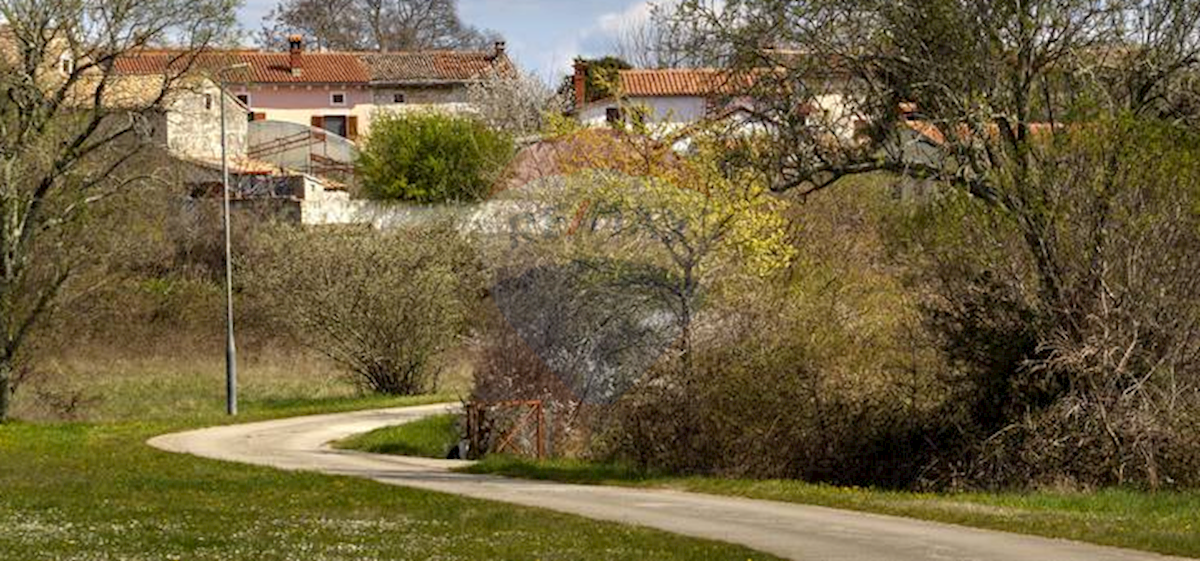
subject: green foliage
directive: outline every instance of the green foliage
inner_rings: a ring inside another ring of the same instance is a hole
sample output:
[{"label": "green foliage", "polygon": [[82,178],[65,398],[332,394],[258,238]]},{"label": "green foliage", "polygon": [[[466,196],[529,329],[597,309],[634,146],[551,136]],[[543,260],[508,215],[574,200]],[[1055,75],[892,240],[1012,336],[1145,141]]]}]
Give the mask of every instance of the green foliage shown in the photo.
[{"label": "green foliage", "polygon": [[471,118],[432,112],[408,112],[397,114],[385,114],[376,118],[363,145],[356,165],[363,187],[371,198],[428,204],[474,202],[486,197],[493,183],[514,152],[513,141],[506,133],[494,130]]},{"label": "green foliage", "polygon": [[[587,65],[585,82],[588,101],[594,101],[614,96],[619,90],[619,71],[634,68],[631,64],[616,56],[609,55],[596,59],[579,59]],[[569,77],[566,84],[567,89],[573,86]]]},{"label": "green foliage", "polygon": [[426,417],[397,426],[381,428],[336,442],[334,447],[374,453],[436,458],[441,459],[446,457],[449,451],[460,440],[459,424],[460,414],[443,414]]}]

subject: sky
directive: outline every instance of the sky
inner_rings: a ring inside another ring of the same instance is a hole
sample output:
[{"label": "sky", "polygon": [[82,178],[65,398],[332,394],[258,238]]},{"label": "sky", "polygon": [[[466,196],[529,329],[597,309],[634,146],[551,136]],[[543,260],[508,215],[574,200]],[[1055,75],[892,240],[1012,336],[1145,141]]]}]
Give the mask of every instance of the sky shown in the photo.
[{"label": "sky", "polygon": [[[551,82],[570,72],[571,61],[577,56],[594,56],[610,53],[614,36],[624,25],[648,17],[654,0],[459,0],[459,14],[465,22],[478,28],[498,31],[507,40],[510,57],[522,67]],[[279,0],[246,0],[238,15],[243,27],[253,33],[261,28],[262,18]]]}]

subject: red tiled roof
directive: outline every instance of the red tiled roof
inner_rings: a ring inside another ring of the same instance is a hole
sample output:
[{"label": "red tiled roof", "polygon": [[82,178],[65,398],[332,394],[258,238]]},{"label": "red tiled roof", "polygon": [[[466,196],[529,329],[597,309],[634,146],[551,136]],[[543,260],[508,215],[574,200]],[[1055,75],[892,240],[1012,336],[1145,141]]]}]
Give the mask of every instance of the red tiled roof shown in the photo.
[{"label": "red tiled roof", "polygon": [[368,82],[371,75],[356,55],[344,53],[305,52],[301,56],[303,70],[298,77],[292,74],[288,53],[257,53],[240,55],[241,59],[250,64],[248,81],[258,83],[347,83]]},{"label": "red tiled roof", "polygon": [[[903,124],[936,145],[944,145],[947,141],[946,135],[939,126],[924,120],[906,119]],[[1057,128],[1062,128],[1062,124],[1053,125],[1049,123],[1028,123],[1029,131],[1036,136],[1043,136]],[[970,128],[965,123],[961,123],[954,128],[954,138],[960,140],[970,138],[973,134]],[[984,135],[990,140],[994,140],[1000,138],[1000,127],[995,123],[986,124]]]},{"label": "red tiled roof", "polygon": [[114,70],[121,74],[159,74],[171,71],[178,72],[189,68],[211,72],[239,63],[247,63],[250,67],[240,73],[236,72],[228,74],[231,80],[265,83],[366,83],[371,79],[366,67],[355,54],[345,53],[306,52],[301,55],[302,70],[298,76],[292,73],[289,53],[270,53],[243,51],[228,51],[204,53],[198,56],[190,56],[179,53],[157,51],[129,55],[117,59]]},{"label": "red tiled roof", "polygon": [[502,76],[511,77],[516,75],[515,67],[506,55],[489,52],[461,51],[420,51],[410,52],[364,53],[359,55],[369,72],[371,81],[388,83],[441,81],[445,82],[475,80],[496,72]]},{"label": "red tiled roof", "polygon": [[239,63],[250,64],[242,76],[231,74],[229,79],[259,83],[355,83],[452,82],[480,79],[496,71],[502,76],[516,76],[516,69],[507,55],[488,52],[436,51],[376,53],[329,52],[305,52],[301,55],[302,70],[299,76],[292,75],[290,54],[285,52],[263,52],[244,50],[215,51],[192,55],[180,51],[152,50],[120,57],[116,62],[116,72],[129,75],[160,74],[169,71],[178,72],[189,69],[211,72]]},{"label": "red tiled roof", "polygon": [[724,70],[710,69],[636,69],[634,70],[623,70],[619,72],[620,87],[623,95],[631,97],[694,96],[735,93],[740,89],[746,89],[753,81],[749,76],[734,74]]}]

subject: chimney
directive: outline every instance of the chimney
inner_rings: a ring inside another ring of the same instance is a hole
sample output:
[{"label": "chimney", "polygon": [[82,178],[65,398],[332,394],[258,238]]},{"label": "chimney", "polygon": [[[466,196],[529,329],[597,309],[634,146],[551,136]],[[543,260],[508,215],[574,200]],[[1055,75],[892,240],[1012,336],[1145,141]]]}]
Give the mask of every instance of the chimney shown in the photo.
[{"label": "chimney", "polygon": [[303,64],[302,56],[303,50],[303,37],[298,34],[293,34],[288,37],[289,51],[289,65],[291,72],[294,77],[298,77],[302,74]]},{"label": "chimney", "polygon": [[573,86],[574,92],[575,108],[579,110],[587,101],[587,92],[586,85],[588,64],[581,59],[576,59],[574,66]]},{"label": "chimney", "polygon": [[494,52],[493,57],[497,59],[505,55],[506,49],[506,42],[502,41],[496,41],[494,44]]}]

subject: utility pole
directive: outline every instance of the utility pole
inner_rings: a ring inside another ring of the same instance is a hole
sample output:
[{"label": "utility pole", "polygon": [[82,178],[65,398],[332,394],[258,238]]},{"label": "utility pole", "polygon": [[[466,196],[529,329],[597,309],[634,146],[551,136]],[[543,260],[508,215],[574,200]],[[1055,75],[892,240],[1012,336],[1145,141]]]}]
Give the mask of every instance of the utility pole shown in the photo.
[{"label": "utility pole", "polygon": [[232,270],[230,194],[229,173],[227,150],[226,101],[226,82],[224,76],[225,72],[248,67],[246,62],[225,67],[218,72],[220,129],[221,139],[221,162],[223,194],[224,246],[225,253],[226,295],[226,407],[227,414],[233,416],[238,413],[237,394],[237,375],[233,301]]}]

